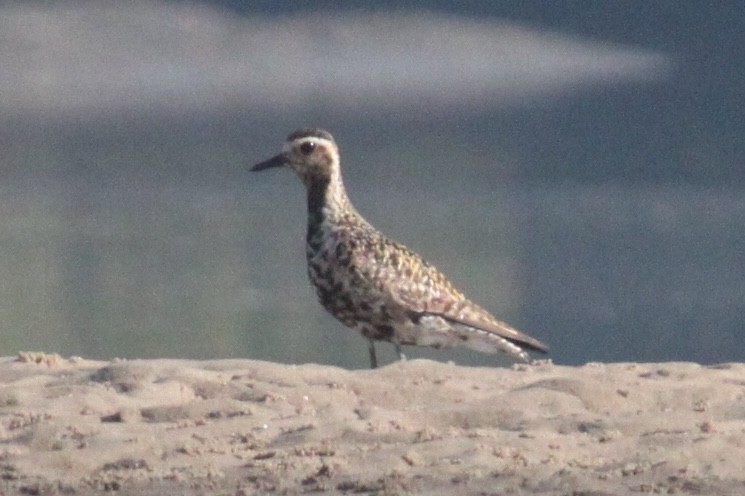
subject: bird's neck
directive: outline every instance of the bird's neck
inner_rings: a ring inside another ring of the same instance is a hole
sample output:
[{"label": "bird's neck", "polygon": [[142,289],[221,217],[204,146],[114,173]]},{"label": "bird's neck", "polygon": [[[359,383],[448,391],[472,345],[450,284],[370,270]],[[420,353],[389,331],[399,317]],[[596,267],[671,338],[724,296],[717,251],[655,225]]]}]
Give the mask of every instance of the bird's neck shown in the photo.
[{"label": "bird's neck", "polygon": [[336,173],[326,177],[316,179],[307,185],[308,191],[308,235],[309,239],[327,226],[331,226],[348,224],[352,220],[358,220],[364,222],[348,198],[340,173]]}]

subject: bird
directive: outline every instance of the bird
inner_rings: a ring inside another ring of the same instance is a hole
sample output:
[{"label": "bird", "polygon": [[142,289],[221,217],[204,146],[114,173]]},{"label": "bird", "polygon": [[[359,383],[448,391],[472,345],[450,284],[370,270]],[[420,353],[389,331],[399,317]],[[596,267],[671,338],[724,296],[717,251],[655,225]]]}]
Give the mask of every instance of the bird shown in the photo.
[{"label": "bird", "polygon": [[367,340],[371,368],[378,368],[375,341],[392,342],[400,360],[406,360],[401,346],[421,346],[439,349],[460,346],[487,353],[503,352],[517,361],[529,362],[528,351],[548,353],[548,347],[540,341],[496,319],[492,314],[467,298],[435,267],[415,252],[385,236],[360,215],[349,199],[342,179],[339,147],[330,133],[321,128],[298,129],[288,136],[280,153],[253,166],[250,171],[260,171],[280,167],[289,168],[299,177],[307,191],[307,216],[306,254],[308,275],[322,306],[339,321],[362,334]]}]

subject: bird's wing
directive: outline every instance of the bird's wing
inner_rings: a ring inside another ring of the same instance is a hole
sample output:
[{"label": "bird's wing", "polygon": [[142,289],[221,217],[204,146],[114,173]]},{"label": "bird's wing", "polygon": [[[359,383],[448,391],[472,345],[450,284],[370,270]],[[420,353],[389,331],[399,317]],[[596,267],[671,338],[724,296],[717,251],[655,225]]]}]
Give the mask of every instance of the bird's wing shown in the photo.
[{"label": "bird's wing", "polygon": [[[495,334],[524,348],[544,353],[548,353],[549,349],[547,345],[532,337],[515,329],[503,322],[497,320],[488,313],[489,320],[479,318],[473,319],[466,316],[453,316],[446,314],[440,314],[434,313],[447,321],[464,325]],[[479,308],[483,312],[487,311]]]},{"label": "bird's wing", "polygon": [[459,324],[499,336],[517,345],[540,352],[547,352],[548,348],[545,344],[499,321],[484,309],[469,300],[435,267],[404,246],[381,237],[373,247],[357,258],[363,276],[381,292],[416,316],[437,316],[451,323]]}]

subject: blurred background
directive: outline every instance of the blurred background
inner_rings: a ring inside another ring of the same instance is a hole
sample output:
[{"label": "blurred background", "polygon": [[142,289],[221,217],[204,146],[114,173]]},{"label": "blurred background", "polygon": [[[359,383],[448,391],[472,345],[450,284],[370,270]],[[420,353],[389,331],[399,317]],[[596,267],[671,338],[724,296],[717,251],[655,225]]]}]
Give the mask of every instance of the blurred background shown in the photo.
[{"label": "blurred background", "polygon": [[[0,14],[0,356],[32,349],[93,358],[131,357],[250,358],[291,363],[313,362],[359,368],[368,367],[366,341],[322,311],[307,281],[304,255],[305,191],[288,170],[249,174],[246,167],[278,152],[287,134],[299,127],[324,127],[333,133],[343,152],[345,181],[353,202],[371,223],[432,261],[466,294],[508,322],[549,344],[554,362],[691,360],[706,363],[745,360],[745,56],[745,21],[740,2],[540,2],[480,1],[378,2],[374,10],[362,2],[229,1],[197,2],[2,2]],[[408,350],[408,355],[473,365],[507,364],[506,358],[462,351]],[[378,355],[383,362],[394,360],[392,346],[381,344]]]}]

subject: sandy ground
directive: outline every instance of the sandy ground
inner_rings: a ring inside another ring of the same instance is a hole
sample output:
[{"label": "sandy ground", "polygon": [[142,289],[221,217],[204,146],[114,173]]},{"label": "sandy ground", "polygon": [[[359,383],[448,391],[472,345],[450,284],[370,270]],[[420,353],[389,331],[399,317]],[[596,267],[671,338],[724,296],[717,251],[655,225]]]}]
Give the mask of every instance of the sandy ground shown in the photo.
[{"label": "sandy ground", "polygon": [[706,367],[690,363],[620,363],[565,367],[546,362],[503,368],[472,368],[421,360],[395,363],[378,370],[351,371],[320,365],[291,366],[250,360],[189,361],[185,360],[141,360],[102,362],[25,352],[16,357],[0,358],[0,494],[227,494],[471,494],[614,495],[647,493],[745,495],[745,363]]}]

